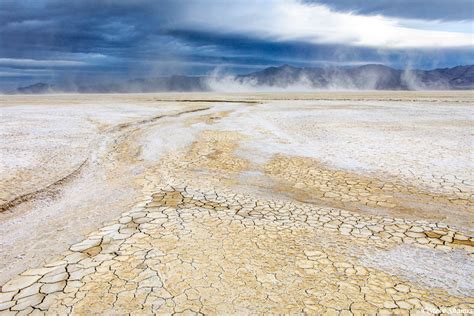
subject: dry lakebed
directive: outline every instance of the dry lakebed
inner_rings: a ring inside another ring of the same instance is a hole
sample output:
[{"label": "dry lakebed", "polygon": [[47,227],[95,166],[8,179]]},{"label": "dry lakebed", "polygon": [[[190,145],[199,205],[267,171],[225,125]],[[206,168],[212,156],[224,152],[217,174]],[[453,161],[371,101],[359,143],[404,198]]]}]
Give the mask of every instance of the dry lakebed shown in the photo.
[{"label": "dry lakebed", "polygon": [[381,92],[120,94],[0,95],[0,235],[0,315],[189,314],[286,314],[333,315],[474,313],[473,92],[437,92]]}]

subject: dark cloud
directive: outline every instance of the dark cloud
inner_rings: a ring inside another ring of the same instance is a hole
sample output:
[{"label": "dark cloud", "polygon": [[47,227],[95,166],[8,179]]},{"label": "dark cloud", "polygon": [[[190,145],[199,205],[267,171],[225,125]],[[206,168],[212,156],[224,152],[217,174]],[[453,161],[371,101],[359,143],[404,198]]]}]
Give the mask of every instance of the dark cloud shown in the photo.
[{"label": "dark cloud", "polygon": [[[368,47],[355,47],[341,43],[331,44],[312,43],[304,40],[266,38],[249,33],[241,34],[232,30],[200,28],[205,21],[193,22],[196,3],[183,0],[84,0],[80,1],[46,0],[3,0],[0,6],[0,85],[11,86],[42,80],[62,80],[66,78],[125,78],[162,75],[175,73],[198,74],[208,73],[219,66],[236,73],[247,72],[256,68],[287,63],[301,66],[334,63],[350,64],[360,62],[379,62],[401,67],[411,62],[415,67],[450,66],[455,64],[472,62],[472,49],[417,50],[413,49],[405,50]],[[470,1],[457,0],[447,1],[356,1],[321,1],[337,11],[354,11],[364,14],[378,14],[411,18],[457,20],[472,18],[472,6]],[[203,0],[200,9],[205,15],[207,6],[213,6],[213,0]],[[258,5],[248,1],[249,6]]]}]

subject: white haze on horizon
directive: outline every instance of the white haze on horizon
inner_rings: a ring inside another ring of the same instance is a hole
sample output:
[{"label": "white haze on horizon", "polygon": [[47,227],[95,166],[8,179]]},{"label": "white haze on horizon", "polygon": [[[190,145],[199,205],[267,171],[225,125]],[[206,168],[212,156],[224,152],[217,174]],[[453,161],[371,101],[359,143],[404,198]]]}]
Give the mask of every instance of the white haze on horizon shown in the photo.
[{"label": "white haze on horizon", "polygon": [[[358,77],[359,83],[354,82],[354,78],[348,76],[344,74],[337,75],[324,87],[320,87],[314,86],[312,81],[304,74],[300,75],[294,82],[281,82],[276,85],[264,85],[260,84],[253,78],[244,78],[229,74],[224,74],[220,71],[216,70],[206,79],[206,83],[213,92],[303,92],[326,91],[366,91],[377,90],[377,85],[379,81],[383,79],[384,75],[376,72],[368,72],[364,74],[362,79]],[[422,82],[419,79],[411,69],[408,67],[402,71],[401,80],[409,90],[427,90],[428,87]],[[433,87],[439,90],[445,90],[450,88],[445,82],[440,82]],[[362,87],[360,84],[361,80],[363,83]]]}]

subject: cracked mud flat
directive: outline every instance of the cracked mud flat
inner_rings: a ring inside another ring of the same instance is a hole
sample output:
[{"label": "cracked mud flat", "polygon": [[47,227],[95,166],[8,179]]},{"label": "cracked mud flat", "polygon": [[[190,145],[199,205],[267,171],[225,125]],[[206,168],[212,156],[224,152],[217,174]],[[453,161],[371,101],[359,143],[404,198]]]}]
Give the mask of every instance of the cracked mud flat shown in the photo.
[{"label": "cracked mud flat", "polygon": [[284,314],[425,314],[454,311],[464,313],[474,312],[474,241],[472,135],[472,93],[466,92],[383,93],[255,94],[182,94],[6,96],[0,98],[2,146],[0,230],[2,234],[0,314],[170,314],[174,313],[233,314],[275,313]]}]

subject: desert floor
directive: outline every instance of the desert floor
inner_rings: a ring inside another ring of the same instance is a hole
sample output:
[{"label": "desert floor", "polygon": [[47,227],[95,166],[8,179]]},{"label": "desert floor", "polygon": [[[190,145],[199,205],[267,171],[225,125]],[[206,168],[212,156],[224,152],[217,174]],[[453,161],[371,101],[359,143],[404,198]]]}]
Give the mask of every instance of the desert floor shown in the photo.
[{"label": "desert floor", "polygon": [[399,313],[474,312],[473,93],[469,92],[336,92],[332,93],[163,94],[0,96],[0,285],[0,314],[143,314],[200,313],[207,314],[294,313],[346,315],[368,313]]}]

